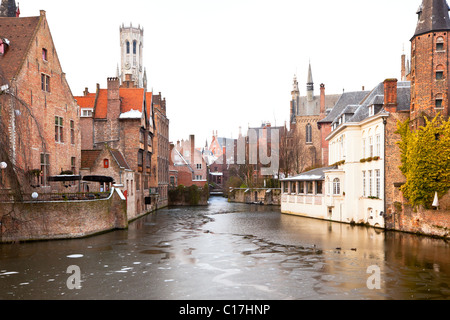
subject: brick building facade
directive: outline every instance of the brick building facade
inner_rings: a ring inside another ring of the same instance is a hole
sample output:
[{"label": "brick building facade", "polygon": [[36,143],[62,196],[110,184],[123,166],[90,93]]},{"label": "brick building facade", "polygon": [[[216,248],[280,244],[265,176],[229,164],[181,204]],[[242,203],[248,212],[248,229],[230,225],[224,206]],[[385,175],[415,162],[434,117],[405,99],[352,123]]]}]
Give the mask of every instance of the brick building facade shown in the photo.
[{"label": "brick building facade", "polygon": [[169,159],[170,155],[169,134],[169,119],[167,118],[166,107],[166,99],[162,97],[161,92],[157,95],[153,95],[153,105],[155,124],[155,134],[153,144],[152,167],[152,186],[157,186],[158,198],[158,208],[164,207],[168,206],[169,171]]},{"label": "brick building facade", "polygon": [[450,48],[449,43],[450,21],[448,12],[449,8],[446,0],[424,0],[417,12],[418,16],[418,21],[416,30],[411,40],[411,112],[410,116],[414,130],[424,124],[423,117],[433,118],[439,112],[446,120],[449,115],[449,97],[450,79],[448,71],[449,65],[449,52]]},{"label": "brick building facade", "polygon": [[133,179],[127,179],[123,176],[120,180],[123,185],[123,189],[129,194],[136,194],[134,204],[137,215],[151,211],[156,201],[151,197],[151,187],[157,187],[152,185],[152,162],[155,128],[152,100],[153,96],[152,92],[146,92],[145,88],[124,88],[120,86],[118,78],[107,78],[107,89],[102,89],[98,86],[95,94],[85,91],[84,96],[76,97],[81,109],[82,119],[81,123],[82,133],[82,150],[99,150],[105,147],[120,151],[130,168],[134,173]]},{"label": "brick building facade", "polygon": [[386,167],[390,169],[386,171],[386,224],[387,228],[411,232],[417,232],[439,236],[448,236],[448,230],[450,226],[450,192],[439,199],[440,205],[440,210],[427,210],[423,208],[412,208],[404,197],[399,188],[407,181],[399,169],[401,162],[400,151],[397,143],[400,139],[399,135],[395,133],[397,129],[397,121],[411,120],[411,130],[418,130],[420,126],[424,125],[424,117],[431,119],[440,113],[447,121],[449,116],[449,90],[450,86],[448,70],[449,64],[449,37],[450,27],[449,6],[445,0],[424,0],[417,11],[418,21],[416,29],[411,41],[411,64],[404,68],[404,62],[402,58],[402,77],[411,81],[411,108],[402,112],[398,110],[395,97],[391,97],[391,102],[387,109],[390,114],[385,127],[386,133],[386,140],[385,144],[386,152]]},{"label": "brick building facade", "polygon": [[73,96],[60,63],[55,45],[52,38],[45,11],[41,10],[39,16],[31,17],[0,17],[0,38],[4,39],[4,50],[0,56],[1,84],[3,93],[0,98],[2,127],[2,139],[1,144],[4,151],[1,156],[8,164],[7,175],[10,179],[18,176],[24,192],[34,192],[43,193],[52,191],[47,178],[65,171],[77,174],[80,166],[81,150],[80,145],[79,108]]},{"label": "brick building facade", "polygon": [[208,166],[205,158],[201,150],[198,150],[195,146],[195,136],[191,134],[188,140],[177,141],[177,145],[171,145],[170,163],[170,185],[175,187],[180,185],[187,186],[195,185],[199,187],[204,187],[208,182]]},{"label": "brick building facade", "polygon": [[290,161],[295,164],[289,169],[290,173],[300,173],[307,167],[326,165],[328,162],[328,146],[323,134],[319,125],[319,121],[324,119],[329,111],[335,106],[341,95],[337,94],[327,95],[325,92],[325,84],[320,84],[320,93],[318,96],[314,94],[314,86],[311,65],[309,65],[308,75],[306,87],[306,96],[300,96],[300,91],[296,75],[294,78],[291,103],[290,104],[290,129],[287,138],[286,146],[294,159]]}]

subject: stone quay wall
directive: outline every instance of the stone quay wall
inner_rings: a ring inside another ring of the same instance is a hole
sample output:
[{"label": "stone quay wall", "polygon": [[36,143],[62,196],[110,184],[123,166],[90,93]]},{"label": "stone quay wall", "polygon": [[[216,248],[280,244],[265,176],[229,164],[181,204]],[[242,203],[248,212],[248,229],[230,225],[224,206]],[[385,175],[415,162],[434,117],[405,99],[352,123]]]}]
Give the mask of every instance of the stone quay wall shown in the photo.
[{"label": "stone quay wall", "polygon": [[266,205],[272,205],[281,206],[281,189],[267,188],[233,188],[228,193],[228,202],[249,203],[256,203]]},{"label": "stone quay wall", "polygon": [[80,238],[116,229],[126,229],[128,225],[127,208],[126,201],[121,193],[112,189],[110,196],[106,199],[79,201],[59,201],[37,202],[6,202],[0,203],[0,243],[27,241],[63,239]]}]

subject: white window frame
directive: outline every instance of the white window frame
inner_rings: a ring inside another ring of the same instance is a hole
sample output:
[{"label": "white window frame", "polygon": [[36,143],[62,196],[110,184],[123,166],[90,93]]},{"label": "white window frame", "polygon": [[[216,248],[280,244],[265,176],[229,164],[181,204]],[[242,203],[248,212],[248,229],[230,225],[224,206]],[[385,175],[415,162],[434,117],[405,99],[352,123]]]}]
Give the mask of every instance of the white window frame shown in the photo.
[{"label": "white window frame", "polygon": [[376,187],[376,196],[377,198],[381,198],[381,172],[378,168],[376,171],[375,169]]},{"label": "white window frame", "polygon": [[381,156],[381,136],[382,135],[378,134],[376,136],[376,156]]},{"label": "white window frame", "polygon": [[93,115],[93,108],[85,108],[81,109],[81,117],[92,117]]},{"label": "white window frame", "polygon": [[363,179],[362,181],[363,185],[363,197],[366,197],[366,171],[362,171],[362,175]]},{"label": "white window frame", "polygon": [[339,178],[335,178],[333,181],[333,195],[340,195],[341,193],[340,179]]}]

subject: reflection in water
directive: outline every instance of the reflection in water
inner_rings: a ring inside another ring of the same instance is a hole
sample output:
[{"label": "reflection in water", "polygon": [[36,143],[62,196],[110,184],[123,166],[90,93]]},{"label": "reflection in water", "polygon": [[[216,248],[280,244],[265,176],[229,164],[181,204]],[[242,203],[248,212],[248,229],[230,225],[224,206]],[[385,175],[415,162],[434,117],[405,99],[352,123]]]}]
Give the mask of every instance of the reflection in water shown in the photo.
[{"label": "reflection in water", "polygon": [[[0,245],[0,299],[270,299],[450,299],[450,250],[448,244],[441,240],[368,228],[280,214],[279,208],[230,203],[221,198],[212,198],[209,207],[163,209],[131,223],[129,229],[112,232],[84,239],[4,245]],[[69,276],[66,269],[71,265],[78,265],[81,271],[81,290],[68,290],[66,282]],[[380,271],[381,289],[371,290],[367,286],[367,268],[376,265]]]}]

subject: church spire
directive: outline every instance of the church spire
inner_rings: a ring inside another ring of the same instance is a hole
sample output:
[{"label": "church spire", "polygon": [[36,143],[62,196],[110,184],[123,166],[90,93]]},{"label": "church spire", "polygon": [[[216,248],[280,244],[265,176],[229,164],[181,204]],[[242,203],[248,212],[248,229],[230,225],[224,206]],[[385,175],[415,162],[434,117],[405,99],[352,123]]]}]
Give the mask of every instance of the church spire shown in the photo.
[{"label": "church spire", "polygon": [[307,80],[307,95],[308,101],[312,101],[314,97],[314,84],[312,74],[311,63],[309,63],[308,77]]},{"label": "church spire", "polygon": [[446,0],[424,0],[417,11],[418,16],[418,20],[417,27],[415,32],[414,37],[427,33],[431,32],[438,31],[450,30],[449,7]]},{"label": "church spire", "polygon": [[314,89],[314,84],[312,74],[311,63],[309,63],[308,77],[307,80],[307,90],[309,91],[313,91]]}]

